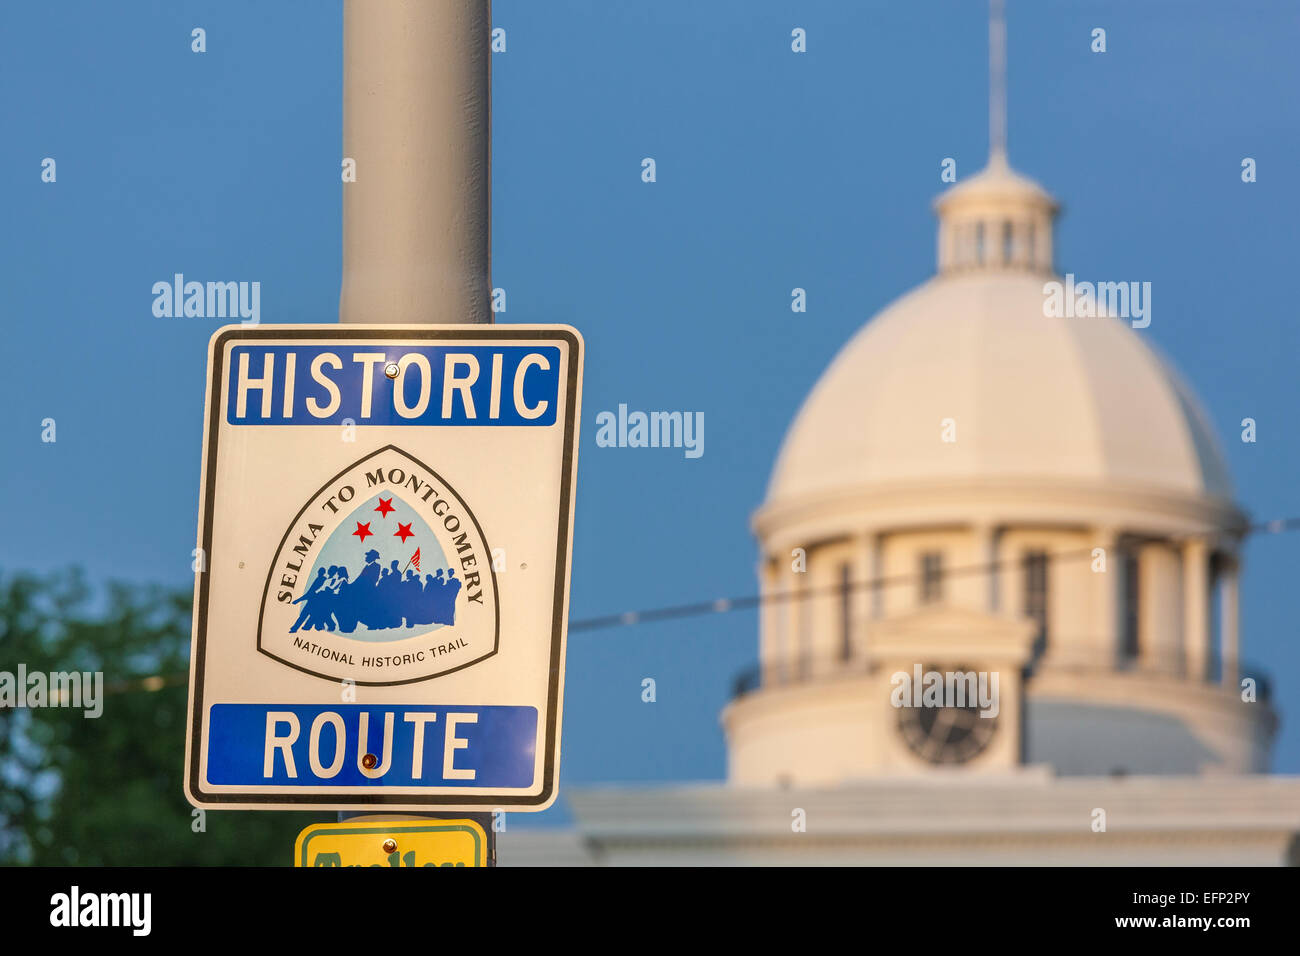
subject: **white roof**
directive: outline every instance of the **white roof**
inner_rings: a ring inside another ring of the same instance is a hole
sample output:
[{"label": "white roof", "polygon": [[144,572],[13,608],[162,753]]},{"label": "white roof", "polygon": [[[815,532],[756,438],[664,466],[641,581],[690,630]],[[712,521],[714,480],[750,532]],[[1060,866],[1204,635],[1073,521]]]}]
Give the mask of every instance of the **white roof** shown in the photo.
[{"label": "white roof", "polygon": [[[1004,477],[1091,482],[1231,498],[1230,477],[1209,423],[1189,389],[1151,347],[1149,334],[1115,318],[1053,318],[1044,315],[1046,275],[1011,271],[978,271],[937,276],[888,307],[850,340],[812,390],[785,438],[768,489],[769,504],[886,483]],[[955,421],[956,442],[940,440],[943,420]]]},{"label": "white roof", "polygon": [[1020,173],[1009,166],[1005,154],[994,153],[984,169],[948,189],[935,200],[936,211],[942,214],[964,203],[1003,202],[1009,204],[1041,204],[1054,212],[1057,207],[1056,201],[1038,182]]}]

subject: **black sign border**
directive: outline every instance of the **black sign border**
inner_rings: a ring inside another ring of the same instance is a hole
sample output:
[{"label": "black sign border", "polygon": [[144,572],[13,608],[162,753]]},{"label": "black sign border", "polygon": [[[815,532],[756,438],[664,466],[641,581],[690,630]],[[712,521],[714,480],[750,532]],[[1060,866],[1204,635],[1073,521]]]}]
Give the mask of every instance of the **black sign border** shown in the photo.
[{"label": "black sign border", "polygon": [[201,788],[203,694],[208,612],[208,571],[201,572],[196,587],[195,650],[191,665],[190,736],[187,798],[205,804],[228,804],[230,809],[295,809],[313,806],[345,810],[362,810],[377,806],[466,807],[488,806],[503,809],[545,806],[555,798],[558,781],[557,745],[562,647],[566,630],[565,611],[577,430],[579,369],[582,363],[582,343],[575,331],[566,327],[530,328],[489,325],[467,325],[462,328],[414,326],[400,328],[379,324],[330,327],[229,327],[217,330],[211,340],[204,499],[201,505],[203,555],[210,555],[216,478],[217,446],[224,392],[221,388],[226,344],[231,341],[279,339],[432,341],[499,338],[518,340],[563,340],[569,346],[557,547],[542,789],[536,796],[452,794],[393,794],[209,793]]}]

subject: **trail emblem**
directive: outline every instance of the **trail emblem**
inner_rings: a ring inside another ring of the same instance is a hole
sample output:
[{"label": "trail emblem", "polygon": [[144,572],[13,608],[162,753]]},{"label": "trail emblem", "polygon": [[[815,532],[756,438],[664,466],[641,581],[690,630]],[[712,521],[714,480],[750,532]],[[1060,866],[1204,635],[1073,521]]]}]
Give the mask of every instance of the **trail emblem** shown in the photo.
[{"label": "trail emblem", "polygon": [[431,468],[391,444],[363,458],[325,483],[291,522],[270,565],[259,618],[258,647],[261,652],[299,670],[330,680],[350,679],[362,685],[390,685],[423,680],[468,667],[497,652],[499,637],[498,595],[488,546],[468,503]]}]

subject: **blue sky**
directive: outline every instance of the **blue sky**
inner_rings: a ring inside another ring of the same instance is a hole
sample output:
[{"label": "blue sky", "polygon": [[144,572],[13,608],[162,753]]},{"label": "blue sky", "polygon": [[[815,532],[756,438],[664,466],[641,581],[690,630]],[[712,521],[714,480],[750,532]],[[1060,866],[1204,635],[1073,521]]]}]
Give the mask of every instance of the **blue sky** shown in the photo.
[{"label": "blue sky", "polygon": [[[493,56],[493,283],[508,290],[507,322],[568,322],[583,331],[588,348],[572,597],[574,618],[753,591],[756,550],[748,529],[785,427],[835,350],[878,309],[934,272],[934,223],[929,210],[944,156],[969,176],[987,155],[987,5],[973,0],[867,2],[495,0],[494,21],[507,30],[508,52]],[[76,562],[100,582],[113,577],[188,586],[196,521],[206,340],[219,320],[153,317],[151,284],[180,272],[199,280],[260,280],[262,322],[336,321],[340,279],[341,5],[337,2],[65,2],[6,4],[0,26],[3,331],[0,499],[7,503],[0,568],[48,570]],[[1292,294],[1300,139],[1296,100],[1300,7],[1288,2],[1009,2],[1009,138],[1011,161],[1062,200],[1056,264],[1078,275],[1150,280],[1157,292],[1150,337],[1194,385],[1220,434],[1243,505],[1258,519],[1300,514],[1296,321]],[[756,615],[750,611],[570,636],[562,782],[719,779],[726,759],[717,717],[736,673],[756,658]],[[1249,544],[1242,601],[1245,656],[1271,671],[1284,713],[1275,767],[1300,772],[1300,657],[1293,620],[1300,535],[1278,535]],[[618,407],[705,412],[706,454],[689,460],[678,450],[596,448],[594,415]],[[808,289],[808,313],[790,313],[790,289]],[[790,53],[792,27],[808,30],[808,54]],[[1258,443],[1239,442],[1241,418],[1258,420]],[[207,29],[208,53],[190,53],[192,27]],[[40,161],[56,158],[58,183],[40,183]],[[1244,156],[1258,160],[1258,183],[1240,182]],[[641,679],[657,679],[658,703],[641,703]],[[1089,34],[1105,27],[1109,52],[1090,53]],[[57,419],[57,444],[39,441],[43,418]],[[644,156],[657,159],[658,183],[640,181]]]}]

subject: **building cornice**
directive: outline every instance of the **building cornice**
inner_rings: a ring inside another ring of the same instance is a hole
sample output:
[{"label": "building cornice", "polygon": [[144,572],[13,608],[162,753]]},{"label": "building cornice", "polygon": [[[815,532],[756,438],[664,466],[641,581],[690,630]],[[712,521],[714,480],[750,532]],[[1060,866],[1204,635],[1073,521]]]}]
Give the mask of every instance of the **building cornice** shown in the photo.
[{"label": "building cornice", "polygon": [[1228,500],[1197,494],[1183,493],[1137,485],[1068,481],[1046,478],[977,478],[954,481],[921,481],[844,488],[805,498],[765,503],[752,515],[751,528],[770,551],[781,552],[790,547],[851,536],[857,533],[973,525],[1015,526],[1025,525],[1083,529],[1105,527],[1158,537],[1201,535],[1223,538],[1222,546],[1243,535],[1248,525],[1247,515]]},{"label": "building cornice", "polygon": [[803,809],[809,833],[868,836],[983,834],[1076,833],[1088,837],[1094,808],[1105,809],[1107,833],[1241,832],[1300,832],[1300,778],[1271,776],[1076,778],[1049,778],[1031,768],[1023,773],[989,777],[955,772],[919,778],[870,780],[829,789],[811,790],[704,785],[671,787],[570,789],[566,796],[584,836],[601,840],[617,838],[790,837],[792,810]]}]

